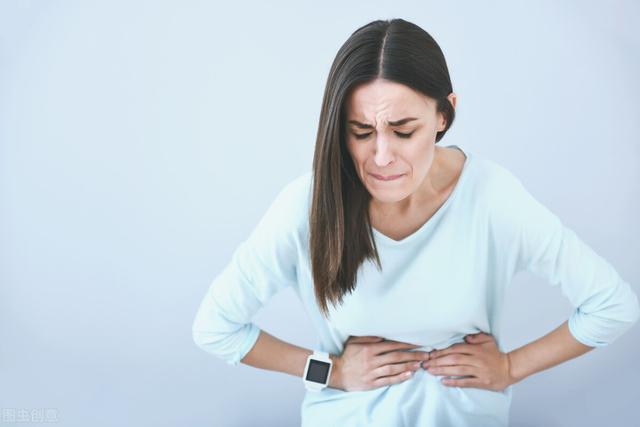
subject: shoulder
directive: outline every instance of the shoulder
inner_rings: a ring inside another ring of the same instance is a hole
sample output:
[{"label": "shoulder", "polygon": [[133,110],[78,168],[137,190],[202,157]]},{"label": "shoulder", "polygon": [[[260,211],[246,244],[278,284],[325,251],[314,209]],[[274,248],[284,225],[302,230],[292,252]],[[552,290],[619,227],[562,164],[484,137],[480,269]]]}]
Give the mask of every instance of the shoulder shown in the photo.
[{"label": "shoulder", "polygon": [[515,197],[522,193],[524,189],[522,182],[511,170],[504,165],[483,155],[473,154],[473,159],[474,165],[472,173],[472,180],[475,187],[473,192],[480,198],[491,204],[507,203]]},{"label": "shoulder", "polygon": [[308,171],[296,176],[287,182],[280,191],[277,197],[286,201],[290,207],[299,211],[304,211],[309,202],[312,188],[312,178],[313,176],[311,171]]},{"label": "shoulder", "polygon": [[492,224],[502,228],[510,228],[519,230],[524,228],[537,231],[530,234],[543,234],[549,230],[557,231],[561,223],[559,217],[549,208],[542,203],[526,186],[520,178],[505,166],[493,160],[482,157],[477,157],[476,172],[478,185],[477,192],[478,198],[488,214],[489,219]]},{"label": "shoulder", "polygon": [[312,179],[312,171],[307,171],[292,178],[284,184],[272,202],[268,214],[276,222],[287,228],[295,227],[299,229],[306,226],[310,204],[311,187]]},{"label": "shoulder", "polygon": [[282,191],[286,192],[292,197],[305,198],[303,197],[308,196],[311,187],[312,177],[312,171],[308,171],[296,176],[286,183]]}]

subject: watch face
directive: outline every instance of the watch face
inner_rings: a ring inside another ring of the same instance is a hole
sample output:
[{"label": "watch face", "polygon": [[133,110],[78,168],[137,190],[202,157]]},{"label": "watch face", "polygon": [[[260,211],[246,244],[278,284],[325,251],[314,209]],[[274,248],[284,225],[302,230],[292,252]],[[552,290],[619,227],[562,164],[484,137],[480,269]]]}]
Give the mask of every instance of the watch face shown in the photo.
[{"label": "watch face", "polygon": [[326,383],[329,370],[330,366],[330,363],[311,359],[309,365],[306,377],[306,380],[321,383]]}]

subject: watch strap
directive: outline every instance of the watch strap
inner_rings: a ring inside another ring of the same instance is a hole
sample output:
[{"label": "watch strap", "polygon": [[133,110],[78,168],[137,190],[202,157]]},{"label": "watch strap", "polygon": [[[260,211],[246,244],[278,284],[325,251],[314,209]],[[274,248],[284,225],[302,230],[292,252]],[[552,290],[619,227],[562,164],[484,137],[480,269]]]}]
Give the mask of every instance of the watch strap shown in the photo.
[{"label": "watch strap", "polygon": [[327,352],[318,350],[314,350],[313,355],[313,356],[320,357],[326,359],[330,359],[329,357],[329,353]]}]

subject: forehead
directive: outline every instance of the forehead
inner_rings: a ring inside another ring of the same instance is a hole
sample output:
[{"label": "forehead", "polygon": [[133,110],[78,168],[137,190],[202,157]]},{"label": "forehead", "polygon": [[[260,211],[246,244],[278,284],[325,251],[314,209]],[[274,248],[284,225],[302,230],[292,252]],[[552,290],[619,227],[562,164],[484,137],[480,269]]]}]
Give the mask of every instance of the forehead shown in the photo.
[{"label": "forehead", "polygon": [[359,85],[352,89],[346,100],[346,111],[349,117],[355,119],[359,118],[372,120],[378,117],[389,117],[395,120],[401,116],[412,114],[417,115],[428,113],[433,107],[433,100],[416,91],[410,87],[403,84],[383,79],[376,80]]}]

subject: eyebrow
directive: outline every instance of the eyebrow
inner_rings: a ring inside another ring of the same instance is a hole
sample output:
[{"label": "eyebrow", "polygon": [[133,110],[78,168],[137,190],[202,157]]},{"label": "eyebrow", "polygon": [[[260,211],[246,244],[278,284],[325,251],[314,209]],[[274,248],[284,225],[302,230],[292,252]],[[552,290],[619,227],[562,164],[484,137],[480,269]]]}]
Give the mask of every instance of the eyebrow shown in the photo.
[{"label": "eyebrow", "polygon": [[[387,123],[391,126],[399,126],[411,121],[416,120],[418,119],[414,117],[408,117],[395,121],[388,121]],[[373,126],[369,124],[362,123],[356,120],[349,120],[348,123],[356,126],[359,128],[364,129],[368,129],[373,128]]]}]

